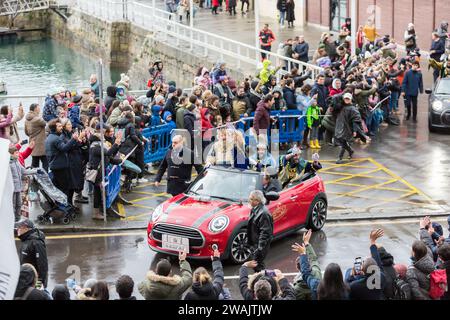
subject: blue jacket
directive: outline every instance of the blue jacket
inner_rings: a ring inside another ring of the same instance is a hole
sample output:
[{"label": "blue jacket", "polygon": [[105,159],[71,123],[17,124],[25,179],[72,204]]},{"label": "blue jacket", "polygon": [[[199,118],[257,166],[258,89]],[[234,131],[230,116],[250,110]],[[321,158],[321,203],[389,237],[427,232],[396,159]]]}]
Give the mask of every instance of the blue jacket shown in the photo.
[{"label": "blue jacket", "polygon": [[299,54],[299,56],[298,60],[305,62],[308,62],[309,58],[309,44],[305,42],[301,44],[297,44],[294,49],[294,53],[295,52]]},{"label": "blue jacket", "polygon": [[63,135],[59,135],[52,131],[48,136],[45,142],[45,146],[46,154],[49,164],[49,169],[55,170],[66,169],[70,167],[69,164],[68,153],[73,147],[77,145],[77,141],[73,139],[65,143]]},{"label": "blue jacket", "polygon": [[52,96],[48,96],[45,98],[45,102],[43,110],[43,119],[47,122],[58,117],[57,112],[57,103],[53,97]]},{"label": "blue jacket", "polygon": [[432,54],[431,53],[430,58],[435,60],[437,61],[440,61],[441,56],[445,53],[445,40],[444,42],[441,38],[439,41],[432,41],[432,43],[430,51],[434,50],[436,52]]},{"label": "blue jacket", "polygon": [[296,101],[296,97],[295,92],[293,89],[286,87],[284,87],[283,90],[283,98],[285,99],[286,105],[289,110],[293,110],[297,109]]},{"label": "blue jacket", "polygon": [[72,107],[69,112],[69,118],[74,128],[81,128],[82,126],[80,119],[80,106],[76,104],[77,105],[72,106]]},{"label": "blue jacket", "polygon": [[371,245],[370,250],[372,258],[376,261],[377,265],[380,270],[380,288],[376,288],[370,289],[367,284],[371,282],[369,278],[372,275],[365,275],[364,277],[357,279],[350,283],[350,300],[382,300],[384,297],[383,291],[385,284],[385,279],[382,262],[376,245]]},{"label": "blue jacket", "polygon": [[423,93],[423,80],[422,73],[418,71],[408,70],[410,71],[407,71],[403,81],[402,87],[402,91],[408,96],[419,96],[419,90],[422,95]]},{"label": "blue jacket", "polygon": [[307,254],[303,254],[305,255],[300,255],[300,261],[301,271],[303,279],[307,284],[311,291],[312,295],[312,300],[317,300],[317,289],[320,282],[320,279],[317,278],[312,275],[310,266]]}]

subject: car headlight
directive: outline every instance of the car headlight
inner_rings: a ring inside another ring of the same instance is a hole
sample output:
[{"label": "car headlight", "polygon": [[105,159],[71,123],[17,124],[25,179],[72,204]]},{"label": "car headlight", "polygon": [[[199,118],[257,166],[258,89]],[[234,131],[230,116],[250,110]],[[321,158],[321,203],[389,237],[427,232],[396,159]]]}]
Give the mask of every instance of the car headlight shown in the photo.
[{"label": "car headlight", "polygon": [[163,212],[163,208],[162,204],[160,205],[153,211],[152,216],[152,220],[153,222],[159,219],[159,218],[162,214]]},{"label": "car headlight", "polygon": [[227,227],[229,223],[229,218],[226,216],[219,216],[215,218],[211,220],[211,221],[209,224],[209,229],[211,232],[218,233],[224,231]]},{"label": "car headlight", "polygon": [[434,101],[432,104],[432,108],[433,110],[438,112],[442,110],[443,109],[443,105],[442,101]]}]

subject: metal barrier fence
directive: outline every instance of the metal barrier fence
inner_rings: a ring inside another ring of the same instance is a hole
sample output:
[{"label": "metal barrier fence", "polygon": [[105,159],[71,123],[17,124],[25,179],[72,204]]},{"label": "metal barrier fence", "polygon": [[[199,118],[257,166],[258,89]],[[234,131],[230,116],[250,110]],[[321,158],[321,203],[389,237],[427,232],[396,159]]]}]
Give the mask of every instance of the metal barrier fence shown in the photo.
[{"label": "metal barrier fence", "polygon": [[109,166],[106,171],[105,182],[106,205],[106,208],[109,209],[119,194],[121,186],[121,166],[114,165],[116,166]]},{"label": "metal barrier fence", "polygon": [[161,161],[164,157],[167,151],[171,145],[171,135],[172,127],[166,124],[162,125],[144,129],[141,134],[149,141],[145,146],[144,155],[144,163],[151,163]]},{"label": "metal barrier fence", "polygon": [[257,47],[227,38],[196,28],[177,22],[176,14],[170,13],[147,4],[135,1],[125,0],[121,1],[115,0],[77,0],[75,9],[85,13],[110,22],[117,21],[128,21],[146,30],[154,31],[159,36],[163,38],[164,43],[178,48],[187,49],[196,55],[218,59],[225,61],[227,64],[232,65],[243,71],[250,72],[254,72],[255,68],[260,64],[260,59],[261,53],[265,53],[274,65],[279,65],[286,66],[289,73],[293,66],[297,66],[302,72],[307,69],[311,70],[313,80],[323,69],[317,66],[306,63],[271,52],[263,50]]}]

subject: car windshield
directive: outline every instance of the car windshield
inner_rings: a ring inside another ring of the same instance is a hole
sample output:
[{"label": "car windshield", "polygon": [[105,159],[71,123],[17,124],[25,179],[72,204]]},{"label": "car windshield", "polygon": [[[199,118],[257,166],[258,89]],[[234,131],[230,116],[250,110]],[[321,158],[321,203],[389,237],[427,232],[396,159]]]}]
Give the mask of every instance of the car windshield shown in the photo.
[{"label": "car windshield", "polygon": [[450,80],[441,80],[438,85],[435,92],[436,95],[450,95]]},{"label": "car windshield", "polygon": [[210,170],[206,170],[200,175],[199,175],[186,193],[191,194],[232,201],[237,202],[243,202],[247,201],[251,191],[261,189],[261,180],[259,175],[255,174],[250,174],[242,172],[232,171],[208,169]]}]

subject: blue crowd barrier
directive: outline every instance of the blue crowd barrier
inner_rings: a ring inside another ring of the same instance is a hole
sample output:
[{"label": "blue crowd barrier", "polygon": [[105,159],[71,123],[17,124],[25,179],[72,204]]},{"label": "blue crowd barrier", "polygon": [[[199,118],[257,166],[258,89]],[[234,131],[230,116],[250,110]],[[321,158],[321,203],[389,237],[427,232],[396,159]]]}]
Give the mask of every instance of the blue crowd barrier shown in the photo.
[{"label": "blue crowd barrier", "polygon": [[[269,140],[269,144],[271,141],[271,130],[278,129],[278,139],[273,143],[289,143],[302,141],[303,136],[303,132],[305,128],[305,118],[300,116],[303,115],[301,111],[295,110],[288,110],[286,111],[273,111],[270,113],[271,117],[276,117],[278,121],[273,125],[271,125],[270,130],[267,132]],[[253,125],[253,119],[245,120],[237,124],[237,129],[247,132]],[[246,135],[246,143],[248,144],[250,136]],[[253,113],[250,117],[254,117]]]},{"label": "blue crowd barrier", "polygon": [[121,183],[121,166],[116,166],[118,165],[112,166],[111,165],[107,167],[105,180],[106,186],[105,184],[106,202],[106,208],[110,208],[113,202],[114,202],[120,191],[121,186],[120,181]]},{"label": "blue crowd barrier", "polygon": [[142,131],[142,134],[148,141],[145,146],[144,153],[144,163],[150,163],[155,162],[163,160],[165,155],[167,151],[171,145],[171,135],[172,127],[167,124],[162,125],[148,128],[147,128]]},{"label": "blue crowd barrier", "polygon": [[[293,110],[289,110],[285,111],[271,111],[271,117],[277,117],[278,121],[273,126],[272,124],[271,129],[278,129],[278,137],[274,143],[289,143],[302,141],[303,136],[303,132],[305,128],[305,120],[301,111]],[[171,145],[171,137],[172,127],[166,124],[143,129],[142,134],[148,141],[144,148],[144,163],[150,163],[160,161],[164,159],[164,157]],[[253,118],[236,124],[236,128],[245,132],[253,126]],[[268,133],[269,143],[271,142],[271,132],[269,129]],[[245,139],[248,145],[250,137],[246,134]]]}]

